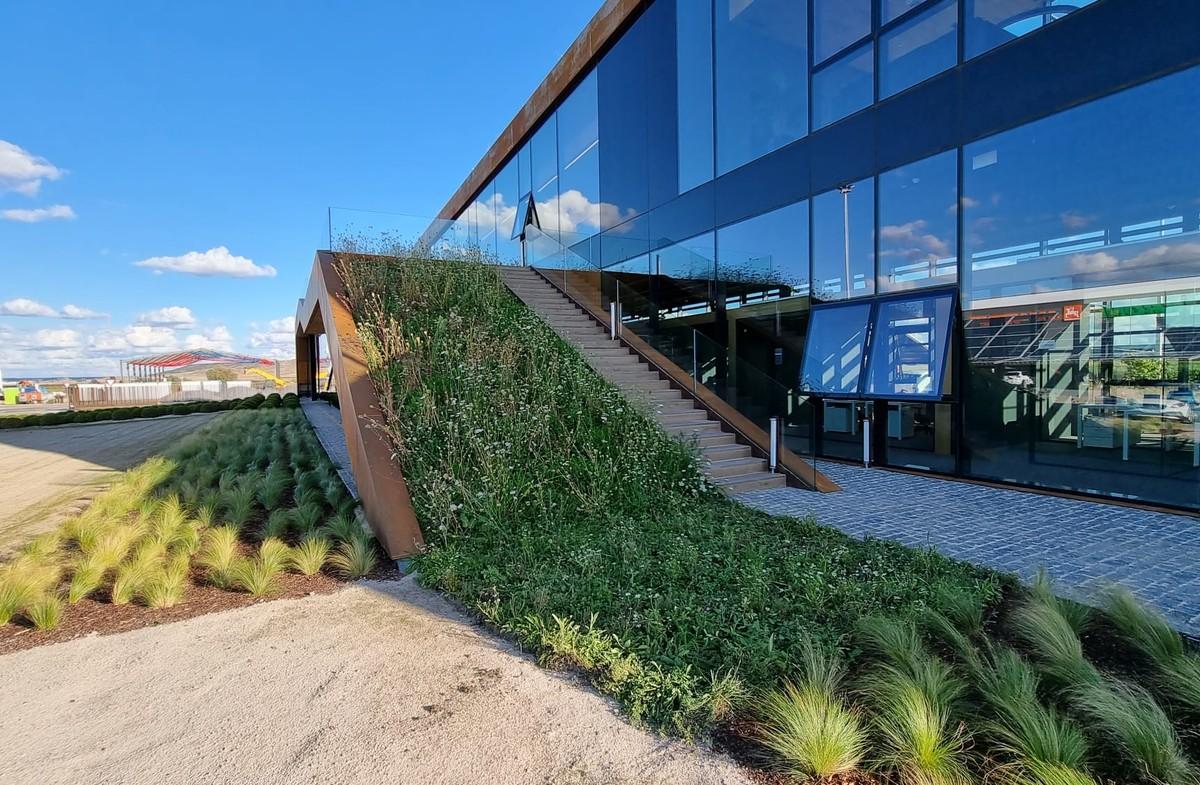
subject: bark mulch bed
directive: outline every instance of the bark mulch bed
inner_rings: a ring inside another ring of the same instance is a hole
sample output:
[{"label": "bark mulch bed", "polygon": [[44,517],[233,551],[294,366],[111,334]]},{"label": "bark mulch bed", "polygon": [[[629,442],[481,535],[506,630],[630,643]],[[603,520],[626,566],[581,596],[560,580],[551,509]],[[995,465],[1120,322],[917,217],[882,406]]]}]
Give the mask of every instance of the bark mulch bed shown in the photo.
[{"label": "bark mulch bed", "polygon": [[[324,573],[309,577],[290,573],[281,574],[278,578],[278,590],[269,596],[256,598],[244,592],[219,589],[203,582],[202,573],[194,572],[183,601],[171,608],[151,609],[136,603],[113,606],[107,597],[87,598],[65,608],[61,624],[54,630],[37,631],[23,619],[14,619],[12,623],[0,627],[0,655],[89,636],[115,634],[145,627],[161,625],[198,616],[280,599],[293,599],[311,595],[331,593],[350,582]],[[383,560],[367,578],[371,580],[398,580],[402,577],[390,560]]]}]

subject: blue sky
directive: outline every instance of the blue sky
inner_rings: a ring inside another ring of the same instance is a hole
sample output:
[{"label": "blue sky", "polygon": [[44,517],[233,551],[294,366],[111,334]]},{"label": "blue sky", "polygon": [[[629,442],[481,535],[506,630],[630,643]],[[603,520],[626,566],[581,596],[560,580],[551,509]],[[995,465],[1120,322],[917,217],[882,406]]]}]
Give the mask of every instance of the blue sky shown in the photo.
[{"label": "blue sky", "polygon": [[291,356],[291,318],[317,248],[326,246],[326,207],[333,205],[419,215],[435,214],[598,8],[599,1],[547,3],[543,0],[340,3],[310,1],[195,2],[76,2],[7,4],[0,62],[0,257],[0,368],[6,377],[113,373],[120,359],[189,346],[212,346],[263,356]]}]

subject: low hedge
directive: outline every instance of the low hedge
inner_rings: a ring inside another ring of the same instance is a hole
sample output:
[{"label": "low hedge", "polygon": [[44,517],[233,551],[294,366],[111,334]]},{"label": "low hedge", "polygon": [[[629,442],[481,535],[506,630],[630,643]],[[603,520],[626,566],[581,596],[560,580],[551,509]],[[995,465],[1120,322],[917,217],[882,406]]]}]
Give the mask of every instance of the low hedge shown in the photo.
[{"label": "low hedge", "polygon": [[268,397],[258,394],[247,398],[222,401],[199,401],[138,407],[128,407],[58,412],[21,416],[0,416],[0,430],[29,427],[149,418],[171,415],[182,415],[196,413],[209,413],[234,409],[242,410],[264,408],[299,408],[299,398],[293,392],[283,397],[275,392]]}]

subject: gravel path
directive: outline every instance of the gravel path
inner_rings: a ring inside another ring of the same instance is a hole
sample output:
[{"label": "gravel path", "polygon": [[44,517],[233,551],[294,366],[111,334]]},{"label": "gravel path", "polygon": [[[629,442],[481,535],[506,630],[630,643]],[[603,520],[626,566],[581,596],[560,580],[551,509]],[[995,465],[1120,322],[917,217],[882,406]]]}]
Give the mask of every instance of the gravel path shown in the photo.
[{"label": "gravel path", "polygon": [[115,471],[123,470],[146,459],[220,414],[193,414],[149,419],[0,431],[0,559],[38,533],[51,529],[67,514],[112,480]]},{"label": "gravel path", "polygon": [[113,636],[81,639],[0,657],[0,737],[6,740],[0,763],[0,782],[153,784],[190,783],[319,783],[554,784],[749,783],[743,772],[728,759],[633,729],[618,715],[613,705],[566,675],[543,670],[505,644],[479,630],[441,598],[406,579],[398,582],[357,584],[333,594],[277,601]]}]

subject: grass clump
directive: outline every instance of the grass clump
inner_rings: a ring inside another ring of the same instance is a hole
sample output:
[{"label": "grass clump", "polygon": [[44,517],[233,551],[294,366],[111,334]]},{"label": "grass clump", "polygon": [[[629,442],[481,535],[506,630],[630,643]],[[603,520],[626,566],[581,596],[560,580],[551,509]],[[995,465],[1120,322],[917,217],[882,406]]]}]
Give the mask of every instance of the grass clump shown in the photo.
[{"label": "grass clump", "polygon": [[334,554],[329,559],[330,565],[339,573],[348,578],[357,579],[365,577],[371,573],[378,563],[378,555],[374,539],[368,535],[360,534],[341,543]]},{"label": "grass clump", "polygon": [[148,577],[141,588],[141,596],[147,607],[158,609],[172,607],[183,600],[186,590],[190,564],[187,554],[176,554],[162,567]]},{"label": "grass clump", "polygon": [[784,683],[782,689],[769,692],[757,707],[760,720],[759,740],[778,757],[785,769],[794,775],[807,779],[823,779],[856,771],[868,752],[868,736],[858,711],[848,707],[838,695],[846,671],[838,655],[808,642],[803,647],[801,672],[797,681]]},{"label": "grass clump", "polygon": [[277,580],[281,567],[274,563],[257,557],[239,559],[232,567],[231,574],[234,586],[256,597],[265,597],[277,591]]},{"label": "grass clump", "polygon": [[331,549],[330,541],[326,538],[321,536],[310,536],[292,549],[288,559],[292,568],[302,575],[308,576],[317,575],[325,565],[329,557]]},{"label": "grass clump", "polygon": [[207,570],[209,582],[221,589],[228,587],[231,581],[231,570],[239,555],[239,542],[238,531],[236,527],[230,525],[215,527],[206,532],[199,559],[201,565]]},{"label": "grass clump", "polygon": [[1181,708],[1185,714],[1195,719],[1200,719],[1200,656],[1186,647],[1182,638],[1170,625],[1163,615],[1139,602],[1129,591],[1121,588],[1113,588],[1108,592],[1106,607],[1109,618],[1129,645],[1140,653],[1154,673],[1153,683],[1157,693],[1165,699]]},{"label": "grass clump", "polygon": [[62,621],[64,604],[61,598],[53,594],[49,594],[32,602],[25,611],[25,614],[36,630],[45,631],[56,629]]}]

